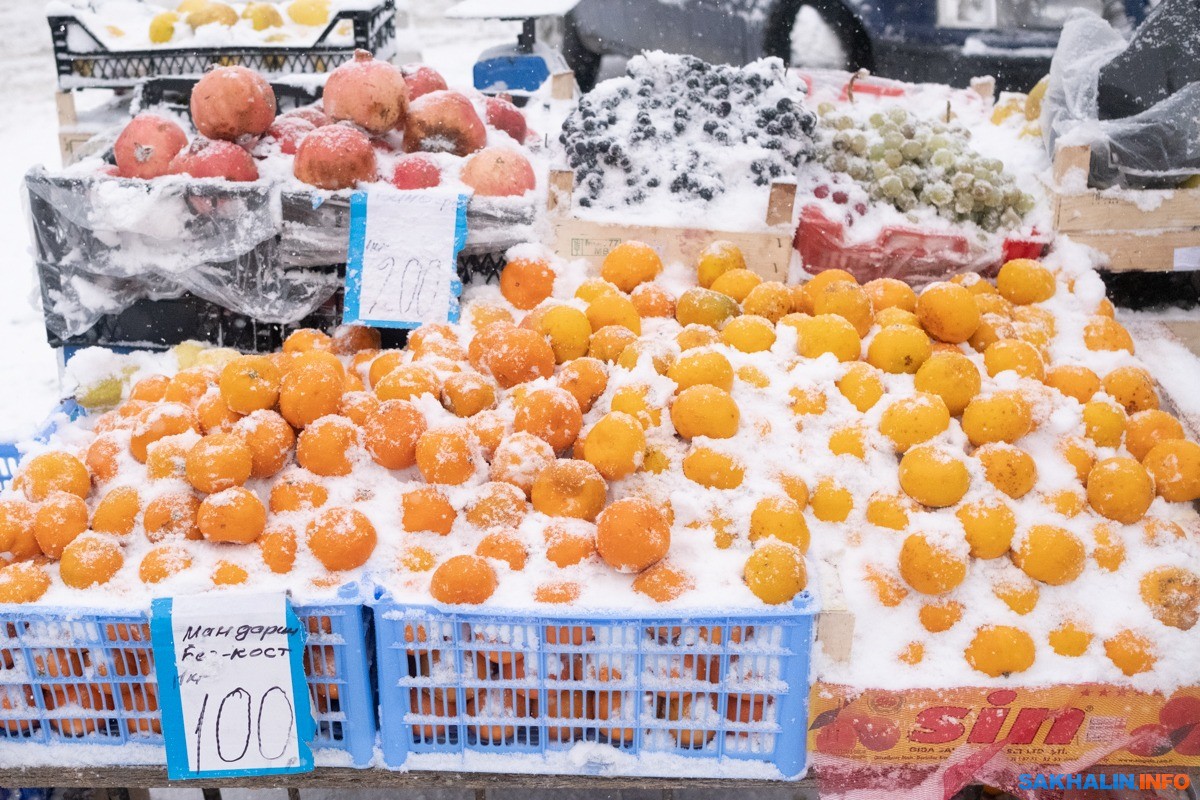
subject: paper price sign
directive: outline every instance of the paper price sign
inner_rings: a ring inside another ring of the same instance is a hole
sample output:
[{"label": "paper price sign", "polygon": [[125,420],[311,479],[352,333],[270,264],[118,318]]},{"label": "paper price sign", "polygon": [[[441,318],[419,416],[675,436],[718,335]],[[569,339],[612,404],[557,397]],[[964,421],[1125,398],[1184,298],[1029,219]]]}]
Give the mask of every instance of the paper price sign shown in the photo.
[{"label": "paper price sign", "polygon": [[426,323],[457,322],[459,313],[458,297],[463,289],[457,273],[457,255],[465,244],[467,231],[466,216],[467,196],[435,190],[401,191],[382,186],[351,194],[351,216],[343,320],[379,327],[414,328]]},{"label": "paper price sign", "polygon": [[169,779],[177,779],[295,773],[313,770],[313,758],[308,744],[315,732],[302,662],[304,634],[285,594],[270,594],[232,594],[156,599],[152,607],[151,631],[162,712]]}]

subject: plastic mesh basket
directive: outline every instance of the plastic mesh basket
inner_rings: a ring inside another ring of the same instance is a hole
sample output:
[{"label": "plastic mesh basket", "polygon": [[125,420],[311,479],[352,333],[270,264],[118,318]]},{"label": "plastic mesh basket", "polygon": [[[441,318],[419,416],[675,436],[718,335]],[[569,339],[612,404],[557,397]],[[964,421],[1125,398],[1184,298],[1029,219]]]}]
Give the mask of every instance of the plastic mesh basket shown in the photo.
[{"label": "plastic mesh basket", "polygon": [[[87,613],[72,609],[48,609],[0,606],[0,738],[45,744],[121,745],[128,743],[162,745],[163,737],[147,613]],[[366,766],[372,758],[375,736],[375,718],[370,682],[365,608],[360,603],[341,603],[295,608],[308,631],[304,659],[317,733],[312,747],[346,751],[354,764]],[[121,763],[120,750],[113,749],[111,763]]]},{"label": "plastic mesh basket", "polygon": [[[146,50],[108,50],[78,17],[67,15],[48,16],[60,88],[65,89],[96,87],[116,88],[133,86],[148,78],[159,76],[198,76],[214,65],[239,65],[267,74],[324,73],[350,59],[356,48],[368,49],[380,58],[389,59],[394,51],[395,33],[395,0],[385,0],[368,9],[338,11],[312,46],[264,46],[192,47],[181,49],[165,47]],[[353,43],[331,44],[330,38],[347,21],[353,26]]]},{"label": "plastic mesh basket", "polygon": [[374,606],[383,754],[388,767],[411,769],[513,770],[499,754],[525,757],[521,770],[674,776],[745,776],[796,778],[804,772],[813,600],[805,594],[788,608],[743,614],[690,616],[566,617],[474,612],[451,612],[430,607],[397,605],[385,599]]}]

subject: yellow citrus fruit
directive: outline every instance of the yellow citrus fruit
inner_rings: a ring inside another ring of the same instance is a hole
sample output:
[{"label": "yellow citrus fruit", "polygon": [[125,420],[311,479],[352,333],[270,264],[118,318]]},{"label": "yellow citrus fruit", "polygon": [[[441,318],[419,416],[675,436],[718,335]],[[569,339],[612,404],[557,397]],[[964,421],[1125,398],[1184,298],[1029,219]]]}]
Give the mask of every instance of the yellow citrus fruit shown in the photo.
[{"label": "yellow citrus fruit", "polygon": [[918,369],[914,377],[914,388],[921,392],[937,395],[941,397],[951,415],[957,417],[980,392],[982,383],[978,368],[968,357],[959,352],[951,351],[941,351],[932,354]]},{"label": "yellow citrus fruit", "polygon": [[749,540],[755,542],[763,538],[772,537],[797,547],[802,552],[807,552],[810,538],[808,527],[804,519],[801,506],[789,497],[768,497],[758,502],[751,514]]},{"label": "yellow citrus fruit", "polygon": [[923,594],[936,595],[948,592],[960,585],[966,576],[967,568],[966,560],[943,545],[933,542],[924,534],[912,534],[904,540],[899,557],[899,567],[901,576],[910,587]]},{"label": "yellow citrus fruit", "polygon": [[713,350],[692,350],[681,355],[667,370],[666,375],[682,390],[692,386],[709,385],[728,391],[732,389],[733,381],[733,369],[727,357],[721,353]]},{"label": "yellow citrus fruit", "polygon": [[861,287],[853,283],[841,281],[829,284],[817,291],[811,292],[813,311],[814,315],[834,314],[843,318],[851,323],[860,337],[865,336],[874,322],[874,311],[871,299]]},{"label": "yellow citrus fruit", "polygon": [[713,438],[729,438],[737,433],[740,417],[739,409],[727,391],[705,384],[687,388],[680,392],[671,404],[670,416],[677,433],[683,438],[689,440],[698,436],[705,436]]},{"label": "yellow citrus fruit", "polygon": [[767,604],[776,605],[789,602],[807,586],[807,574],[803,556],[798,548],[780,541],[766,541],[756,547],[747,560],[744,569],[743,578],[750,591]]},{"label": "yellow citrus fruit", "polygon": [[1014,563],[1031,578],[1052,585],[1060,585],[1069,583],[1079,577],[1085,565],[1086,551],[1082,542],[1074,533],[1055,526],[1040,524],[1030,528],[1013,552]]},{"label": "yellow citrus fruit", "polygon": [[762,282],[762,278],[756,273],[748,269],[735,269],[724,273],[714,280],[710,287],[712,291],[722,294],[739,303],[746,299],[752,290]]},{"label": "yellow citrus fruit", "polygon": [[974,669],[994,678],[1023,672],[1033,665],[1035,658],[1035,643],[1027,632],[1016,627],[1003,625],[987,625],[977,629],[974,637],[964,652],[967,663]]},{"label": "yellow citrus fruit", "polygon": [[1183,438],[1162,440],[1153,446],[1143,459],[1143,465],[1153,479],[1158,494],[1166,500],[1172,502],[1190,502],[1200,499],[1200,444]]},{"label": "yellow citrus fruit", "polygon": [[1027,342],[1016,339],[1001,339],[984,350],[984,363],[989,375],[993,377],[1010,370],[1023,377],[1041,381],[1045,378],[1045,368],[1043,359],[1037,348]]},{"label": "yellow citrus fruit", "polygon": [[702,251],[697,265],[698,281],[699,285],[704,288],[709,288],[716,279],[727,272],[746,268],[746,262],[743,254],[739,248],[731,242],[724,240],[716,240],[711,243]]},{"label": "yellow citrus fruit", "polygon": [[1053,650],[1058,654],[1067,657],[1079,657],[1086,652],[1093,638],[1093,634],[1080,624],[1072,620],[1066,620],[1048,634],[1048,642]]},{"label": "yellow citrus fruit", "polygon": [[730,320],[720,331],[720,341],[744,353],[751,353],[769,350],[777,338],[773,324],[765,317],[747,314]]},{"label": "yellow citrus fruit", "polygon": [[810,506],[815,517],[820,520],[828,522],[843,522],[853,509],[853,493],[830,478],[821,479],[814,489],[810,498]]},{"label": "yellow citrus fruit", "polygon": [[1141,597],[1156,619],[1165,625],[1187,631],[1194,627],[1200,615],[1200,577],[1193,571],[1180,567],[1160,567],[1147,572],[1142,578],[1139,585]]},{"label": "yellow citrus fruit", "polygon": [[683,459],[682,467],[685,477],[702,486],[724,490],[738,488],[744,479],[745,469],[740,460],[735,457],[704,446],[699,446],[692,449]]},{"label": "yellow citrus fruit", "polygon": [[1056,288],[1055,276],[1037,261],[1032,259],[1015,259],[1004,263],[996,277],[996,288],[1004,298],[1017,305],[1026,305],[1045,301],[1054,296]]},{"label": "yellow citrus fruit", "polygon": [[906,494],[924,506],[938,508],[953,505],[963,498],[970,486],[970,475],[962,459],[954,457],[948,449],[929,445],[922,445],[908,450],[901,459],[899,467],[899,484]]},{"label": "yellow citrus fruit", "polygon": [[975,331],[980,322],[980,314],[973,295],[964,287],[948,282],[936,282],[927,286],[918,297],[916,312],[922,327],[933,337],[943,342],[956,343],[966,342]]},{"label": "yellow citrus fruit", "polygon": [[1158,409],[1148,409],[1131,414],[1126,421],[1125,430],[1125,446],[1136,459],[1143,460],[1153,447],[1162,441],[1173,439],[1183,439],[1185,435],[1183,428],[1179,421],[1169,413]]},{"label": "yellow citrus fruit", "polygon": [[761,317],[773,323],[777,322],[793,310],[793,297],[789,288],[780,282],[772,281],[767,281],[754,286],[741,302],[743,313]]},{"label": "yellow citrus fruit", "polygon": [[1093,466],[1087,478],[1087,492],[1088,502],[1095,511],[1103,516],[1121,523],[1129,524],[1141,519],[1153,500],[1155,492],[1155,485],[1150,472],[1134,459],[1125,457],[1115,457],[1101,460]]},{"label": "yellow citrus fruit", "polygon": [[1114,369],[1105,376],[1102,382],[1103,390],[1117,402],[1130,414],[1159,407],[1159,401],[1155,388],[1155,381],[1146,370],[1139,367],[1127,366]]},{"label": "yellow citrus fruit", "polygon": [[1010,497],[1018,500],[1032,490],[1037,479],[1037,469],[1033,458],[1026,452],[1008,444],[999,442],[984,445],[976,450],[975,455],[983,465],[987,480],[995,487]]},{"label": "yellow citrus fruit", "polygon": [[[895,374],[914,374],[932,354],[932,347],[928,336],[921,329],[903,325],[886,327],[877,332],[867,348],[866,362],[885,372]],[[835,284],[839,286],[849,286],[849,284]]]},{"label": "yellow citrus fruit", "polygon": [[860,362],[856,362],[849,365],[842,377],[838,380],[836,385],[845,398],[861,412],[865,412],[875,405],[884,394],[884,387],[875,369],[869,365]]},{"label": "yellow citrus fruit", "polygon": [[1134,354],[1134,344],[1131,336],[1125,328],[1113,319],[1105,316],[1093,316],[1085,326],[1084,331],[1084,343],[1086,348],[1093,351],[1123,351]]},{"label": "yellow citrus fruit", "polygon": [[1152,669],[1157,660],[1154,645],[1149,639],[1132,630],[1126,629],[1104,641],[1105,654],[1114,665],[1126,676],[1132,676]]},{"label": "yellow citrus fruit", "polygon": [[918,393],[912,396],[895,401],[882,414],[879,425],[879,431],[889,438],[898,452],[903,452],[914,445],[924,442],[945,431],[949,427],[950,415],[945,403],[939,396],[926,393]]},{"label": "yellow citrus fruit", "polygon": [[972,556],[982,559],[993,559],[1002,556],[1008,552],[1016,529],[1016,519],[1010,508],[997,498],[987,498],[966,503],[956,511],[956,515],[963,526],[966,538]]},{"label": "yellow citrus fruit", "polygon": [[962,427],[972,445],[978,446],[991,442],[1005,442],[1012,443],[1028,433],[1032,427],[1032,412],[1027,402],[1018,393],[1005,391],[977,397],[969,402],[963,412]]},{"label": "yellow citrus fruit", "polygon": [[1082,404],[1088,402],[1101,389],[1101,382],[1098,376],[1091,370],[1081,365],[1058,365],[1046,371],[1044,381],[1046,385],[1057,390],[1066,397],[1070,397]]},{"label": "yellow citrus fruit", "polygon": [[582,441],[583,458],[594,465],[603,477],[609,480],[616,480],[631,474],[636,470],[646,448],[645,434],[639,421],[630,414],[614,411],[601,418],[585,435]]},{"label": "yellow citrus fruit", "polygon": [[842,317],[835,315],[819,315],[808,317],[800,317],[788,323],[797,331],[797,353],[806,358],[818,358],[827,353],[833,354],[838,361],[857,361],[861,354],[861,338],[851,323]]},{"label": "yellow citrus fruit", "polygon": [[740,310],[736,301],[725,295],[707,288],[693,287],[684,291],[677,300],[675,318],[680,325],[685,326],[696,324],[719,330],[730,319],[738,315]]}]

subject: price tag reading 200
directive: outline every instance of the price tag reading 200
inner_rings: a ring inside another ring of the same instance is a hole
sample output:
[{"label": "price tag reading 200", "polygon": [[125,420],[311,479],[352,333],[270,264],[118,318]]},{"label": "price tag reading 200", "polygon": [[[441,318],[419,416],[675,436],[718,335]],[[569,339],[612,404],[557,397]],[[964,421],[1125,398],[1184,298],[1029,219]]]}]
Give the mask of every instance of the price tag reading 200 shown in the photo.
[{"label": "price tag reading 200", "polygon": [[313,724],[303,668],[303,630],[285,595],[281,594],[229,594],[154,600],[151,625],[170,779],[293,773],[312,770],[314,761],[307,743],[313,735]]}]

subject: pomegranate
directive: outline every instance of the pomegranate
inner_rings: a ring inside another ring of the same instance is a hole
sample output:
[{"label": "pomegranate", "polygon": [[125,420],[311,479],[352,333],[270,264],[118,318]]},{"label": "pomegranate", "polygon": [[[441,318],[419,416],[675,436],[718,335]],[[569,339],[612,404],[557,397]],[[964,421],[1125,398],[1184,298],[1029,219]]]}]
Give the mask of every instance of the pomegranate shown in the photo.
[{"label": "pomegranate", "polygon": [[192,92],[190,106],[193,123],[202,136],[212,139],[235,141],[244,136],[259,136],[266,131],[275,117],[276,101],[273,89],[261,75],[244,66],[214,67],[198,81]]},{"label": "pomegranate", "polygon": [[398,68],[388,62],[374,59],[369,51],[358,49],[352,60],[337,67],[330,75],[325,85],[323,103],[325,113],[335,120],[343,120],[355,123],[373,135],[379,135],[403,124],[408,101],[408,92],[404,77]]},{"label": "pomegranate", "polygon": [[468,98],[457,92],[443,90],[431,92],[422,96],[412,103],[409,109],[405,132],[404,143],[406,151],[449,152],[459,156],[466,156],[483,148],[486,143],[486,129]]},{"label": "pomegranate", "polygon": [[376,154],[370,139],[361,131],[346,125],[331,125],[313,131],[301,141],[294,163],[294,176],[303,182],[319,188],[331,190],[349,188],[361,181],[374,181],[377,176]]},{"label": "pomegranate", "polygon": [[486,102],[486,120],[489,125],[508,134],[518,143],[523,143],[526,137],[527,127],[525,118],[519,109],[508,100],[498,97],[487,97]]},{"label": "pomegranate", "polygon": [[196,178],[222,178],[232,181],[253,181],[259,179],[256,163],[245,149],[228,141],[197,138],[171,161],[169,170],[170,174],[187,174]]},{"label": "pomegranate", "polygon": [[478,196],[512,196],[521,195],[535,187],[535,178],[533,170],[528,160],[520,152],[502,147],[489,147],[470,157],[466,162],[460,174],[462,182],[473,189]]},{"label": "pomegranate", "polygon": [[285,115],[279,117],[271,124],[266,133],[266,139],[277,142],[282,153],[292,155],[296,153],[300,143],[306,135],[317,129],[313,123],[302,117]]},{"label": "pomegranate", "polygon": [[114,144],[114,155],[117,167],[117,175],[129,178],[151,179],[168,173],[172,159],[187,145],[187,136],[181,127],[173,121],[148,113],[136,115],[125,127]]},{"label": "pomegranate", "polygon": [[437,165],[427,156],[420,154],[407,154],[399,157],[396,162],[392,178],[393,185],[402,190],[411,190],[435,187],[439,185],[441,180],[441,174]]},{"label": "pomegranate", "polygon": [[419,64],[408,64],[400,68],[408,86],[409,100],[414,100],[421,96],[434,91],[446,90],[448,86],[442,75],[430,66]]},{"label": "pomegranate", "polygon": [[287,112],[282,117],[298,117],[306,120],[310,122],[316,127],[322,127],[333,123],[333,120],[320,108],[315,105],[301,107]]}]

